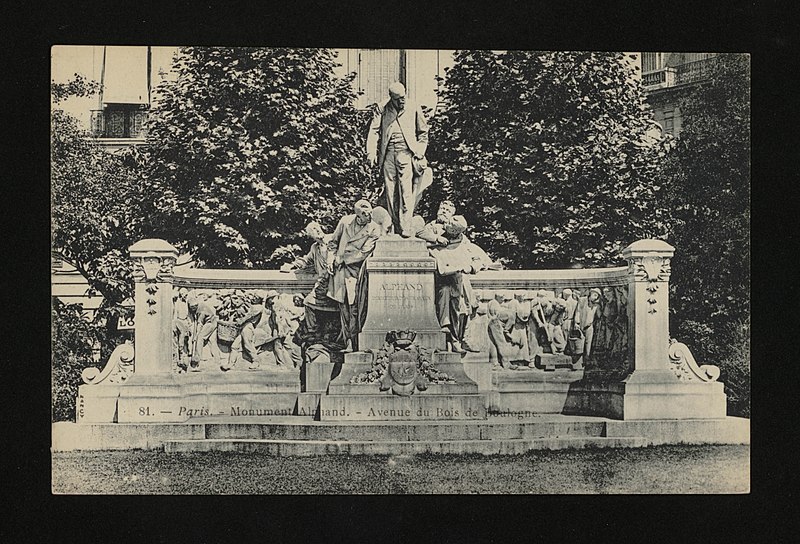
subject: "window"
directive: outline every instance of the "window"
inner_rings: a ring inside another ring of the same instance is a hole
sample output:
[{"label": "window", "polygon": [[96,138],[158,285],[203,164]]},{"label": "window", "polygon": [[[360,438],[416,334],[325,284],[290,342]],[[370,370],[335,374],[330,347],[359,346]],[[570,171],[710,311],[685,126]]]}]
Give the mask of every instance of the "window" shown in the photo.
[{"label": "window", "polygon": [[675,126],[674,125],[674,110],[664,110],[664,119],[662,125],[665,132],[671,135],[674,135]]},{"label": "window", "polygon": [[649,52],[642,52],[642,73],[645,73],[657,71],[663,69],[663,53]]}]

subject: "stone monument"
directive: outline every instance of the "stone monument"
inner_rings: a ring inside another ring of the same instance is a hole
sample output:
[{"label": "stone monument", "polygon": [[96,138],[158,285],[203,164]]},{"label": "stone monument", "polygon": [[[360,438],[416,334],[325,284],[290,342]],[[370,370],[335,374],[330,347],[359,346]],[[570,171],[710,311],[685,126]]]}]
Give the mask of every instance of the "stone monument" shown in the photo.
[{"label": "stone monument", "polygon": [[434,259],[429,256],[424,240],[388,235],[378,239],[374,253],[365,263],[368,279],[368,298],[366,319],[359,335],[359,351],[346,354],[341,370],[330,383],[327,394],[320,397],[319,416],[322,421],[427,420],[465,420],[486,418],[486,400],[476,384],[465,372],[461,354],[445,351],[445,337],[437,320],[434,307]]}]

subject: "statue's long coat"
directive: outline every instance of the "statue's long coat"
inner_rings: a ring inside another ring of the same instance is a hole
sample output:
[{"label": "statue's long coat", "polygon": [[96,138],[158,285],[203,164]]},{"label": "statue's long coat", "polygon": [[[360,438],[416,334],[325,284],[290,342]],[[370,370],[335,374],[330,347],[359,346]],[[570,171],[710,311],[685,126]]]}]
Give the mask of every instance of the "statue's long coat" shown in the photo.
[{"label": "statue's long coat", "polygon": [[343,264],[335,268],[328,284],[328,297],[340,303],[346,302],[353,304],[356,300],[356,285],[362,264],[366,258],[370,256],[381,233],[380,225],[372,221],[362,226],[357,224],[355,214],[343,216],[331,237],[329,244],[330,255],[339,254],[342,258]]}]

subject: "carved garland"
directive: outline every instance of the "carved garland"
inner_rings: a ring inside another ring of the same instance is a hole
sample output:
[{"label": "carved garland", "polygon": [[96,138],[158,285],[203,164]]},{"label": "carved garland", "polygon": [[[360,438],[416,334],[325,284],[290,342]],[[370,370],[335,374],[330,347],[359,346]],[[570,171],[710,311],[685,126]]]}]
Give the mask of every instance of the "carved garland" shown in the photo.
[{"label": "carved garland", "polygon": [[670,258],[658,256],[645,256],[631,261],[630,266],[630,271],[638,281],[647,281],[649,285],[645,288],[651,295],[647,300],[649,306],[647,310],[649,314],[653,314],[657,312],[656,306],[657,300],[654,296],[659,287],[657,282],[663,282],[668,281],[671,271]]},{"label": "carved garland", "polygon": [[157,282],[166,282],[173,276],[176,259],[171,256],[160,256],[154,253],[150,253],[134,259],[133,279],[139,283],[145,282],[148,284],[145,290],[148,295],[146,302],[148,306],[147,315],[153,315],[157,313],[156,309],[157,301],[155,297],[158,291],[158,287]]}]

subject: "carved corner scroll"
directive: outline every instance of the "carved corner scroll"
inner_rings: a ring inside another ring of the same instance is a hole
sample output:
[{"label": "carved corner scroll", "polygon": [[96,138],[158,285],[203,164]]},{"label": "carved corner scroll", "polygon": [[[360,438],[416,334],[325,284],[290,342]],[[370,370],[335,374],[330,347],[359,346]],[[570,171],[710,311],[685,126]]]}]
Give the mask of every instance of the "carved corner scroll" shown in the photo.
[{"label": "carved corner scroll", "polygon": [[695,360],[692,353],[686,345],[671,338],[669,348],[669,355],[672,370],[680,380],[691,381],[714,382],[720,377],[720,370],[717,366],[711,365],[698,365]]},{"label": "carved corner scroll", "polygon": [[95,367],[89,367],[84,369],[81,374],[84,383],[92,385],[96,385],[101,383],[110,384],[120,383],[124,381],[133,374],[134,346],[129,340],[115,348],[102,371],[100,371]]}]

